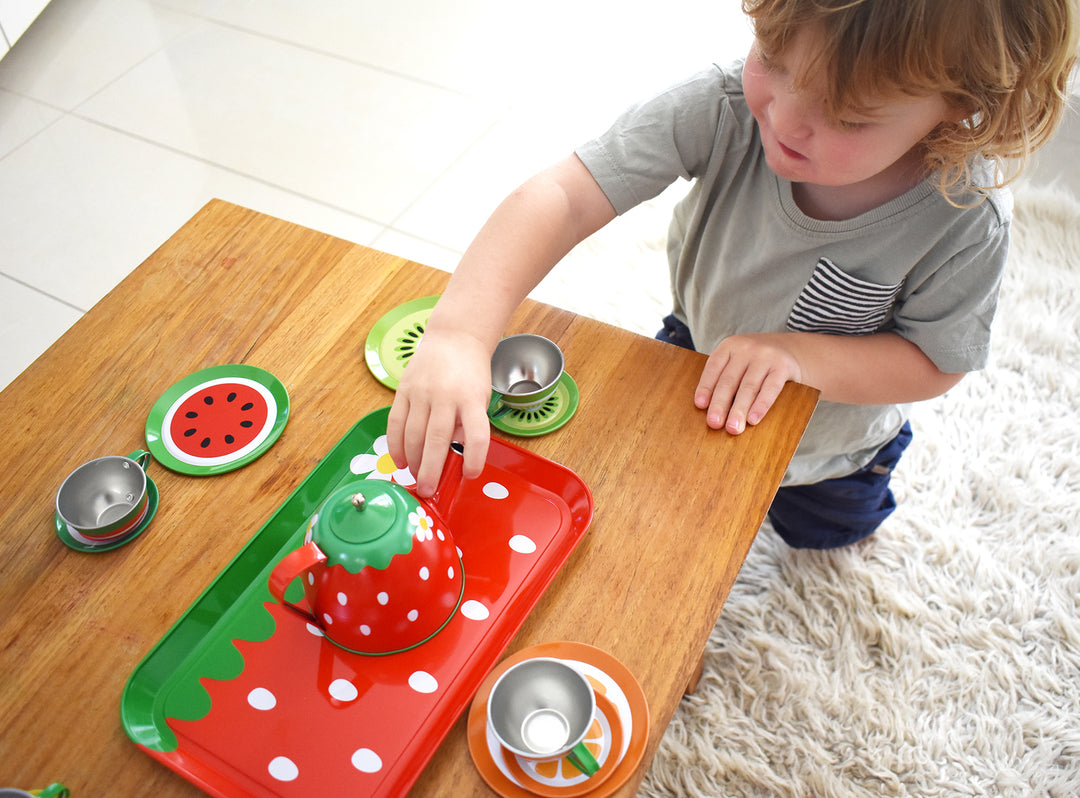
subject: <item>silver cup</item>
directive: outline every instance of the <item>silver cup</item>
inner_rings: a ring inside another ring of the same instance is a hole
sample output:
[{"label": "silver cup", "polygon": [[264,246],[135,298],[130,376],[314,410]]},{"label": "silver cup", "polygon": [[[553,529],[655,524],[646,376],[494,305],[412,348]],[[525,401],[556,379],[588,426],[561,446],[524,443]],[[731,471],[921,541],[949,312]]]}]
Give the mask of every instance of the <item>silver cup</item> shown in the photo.
[{"label": "silver cup", "polygon": [[56,511],[62,521],[81,536],[95,542],[107,542],[129,533],[138,526],[148,509],[147,477],[145,471],[150,459],[150,453],[140,450],[127,457],[119,456],[101,457],[83,464],[69,474],[59,488],[56,498]]},{"label": "silver cup", "polygon": [[542,336],[533,334],[516,334],[502,339],[496,347],[491,360],[492,401],[488,412],[496,417],[510,410],[532,410],[539,407],[554,394],[564,370],[564,357],[560,348],[552,341]]},{"label": "silver cup", "polygon": [[586,678],[571,666],[558,659],[539,657],[517,663],[502,674],[492,688],[487,703],[488,723],[499,742],[512,753],[530,760],[548,760],[567,756],[580,771],[591,777],[600,768],[583,741],[592,723],[596,709],[595,695]]}]

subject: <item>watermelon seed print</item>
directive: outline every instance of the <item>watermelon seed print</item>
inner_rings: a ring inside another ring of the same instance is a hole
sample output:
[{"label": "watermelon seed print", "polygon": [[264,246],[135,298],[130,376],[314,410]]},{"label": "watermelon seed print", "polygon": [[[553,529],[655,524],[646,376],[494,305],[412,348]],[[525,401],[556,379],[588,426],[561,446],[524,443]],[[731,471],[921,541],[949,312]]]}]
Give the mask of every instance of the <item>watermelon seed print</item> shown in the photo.
[{"label": "watermelon seed print", "polygon": [[268,389],[257,381],[236,377],[208,381],[196,386],[178,398],[166,414],[162,429],[163,442],[170,454],[185,463],[193,465],[215,465],[243,457],[261,444],[272,431],[277,410],[276,401]]}]

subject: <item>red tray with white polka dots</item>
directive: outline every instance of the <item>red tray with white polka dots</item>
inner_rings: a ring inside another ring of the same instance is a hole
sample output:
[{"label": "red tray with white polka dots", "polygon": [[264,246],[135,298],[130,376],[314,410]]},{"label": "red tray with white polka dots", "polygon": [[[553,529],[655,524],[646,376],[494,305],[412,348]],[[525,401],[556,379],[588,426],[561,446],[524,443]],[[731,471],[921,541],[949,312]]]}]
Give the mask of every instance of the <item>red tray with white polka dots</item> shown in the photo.
[{"label": "red tray with white polka dots", "polygon": [[[210,794],[220,796],[400,795],[407,791],[542,594],[585,533],[594,512],[590,490],[571,470],[493,437],[486,467],[479,479],[462,482],[454,495],[441,494],[434,502],[461,552],[465,575],[464,594],[458,612],[434,638],[411,650],[384,656],[361,656],[336,647],[296,614],[273,602],[267,587],[268,574],[279,559],[302,543],[308,522],[328,495],[341,485],[359,478],[391,479],[410,487],[412,475],[395,469],[386,449],[386,407],[360,420],[306,478],[150,652],[130,676],[120,706],[125,732],[141,749]],[[298,600],[303,595],[297,582],[286,596]]]}]

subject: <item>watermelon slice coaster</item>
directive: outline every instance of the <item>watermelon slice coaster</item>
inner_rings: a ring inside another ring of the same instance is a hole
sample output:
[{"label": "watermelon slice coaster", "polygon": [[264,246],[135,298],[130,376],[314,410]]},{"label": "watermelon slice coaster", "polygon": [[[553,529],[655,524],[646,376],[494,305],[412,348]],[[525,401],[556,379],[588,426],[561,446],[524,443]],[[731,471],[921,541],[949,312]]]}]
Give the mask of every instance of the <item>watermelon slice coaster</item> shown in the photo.
[{"label": "watermelon slice coaster", "polygon": [[288,420],[290,405],[285,387],[275,376],[260,368],[244,364],[228,364],[203,369],[176,382],[156,402],[149,413],[145,431],[147,447],[158,462],[171,470],[190,475],[214,475],[237,469],[252,462],[268,450],[280,436]]}]

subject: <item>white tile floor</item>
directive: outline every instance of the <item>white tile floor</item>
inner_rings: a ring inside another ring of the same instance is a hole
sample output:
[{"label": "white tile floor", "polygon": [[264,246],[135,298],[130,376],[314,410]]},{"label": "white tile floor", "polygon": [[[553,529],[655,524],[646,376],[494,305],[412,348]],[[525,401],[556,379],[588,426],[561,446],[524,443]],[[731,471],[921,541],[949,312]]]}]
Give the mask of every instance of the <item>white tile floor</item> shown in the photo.
[{"label": "white tile floor", "polygon": [[609,0],[551,0],[539,5],[499,0],[319,0],[54,0],[0,63],[0,388],[9,383],[77,319],[213,196],[222,198],[449,270],[493,206],[517,183],[600,129],[628,102],[701,66],[741,55],[750,37],[735,0],[668,0],[663,14],[613,14]]},{"label": "white tile floor", "polygon": [[[705,65],[742,56],[751,37],[736,0],[668,0],[663,10],[614,11],[610,0],[553,0],[540,4],[485,0],[319,0],[54,0],[0,63],[0,385],[5,386],[209,199],[218,197],[449,270],[495,204],[517,183],[605,126],[624,105]],[[1074,123],[1065,162],[1075,164],[1080,140]]]}]

